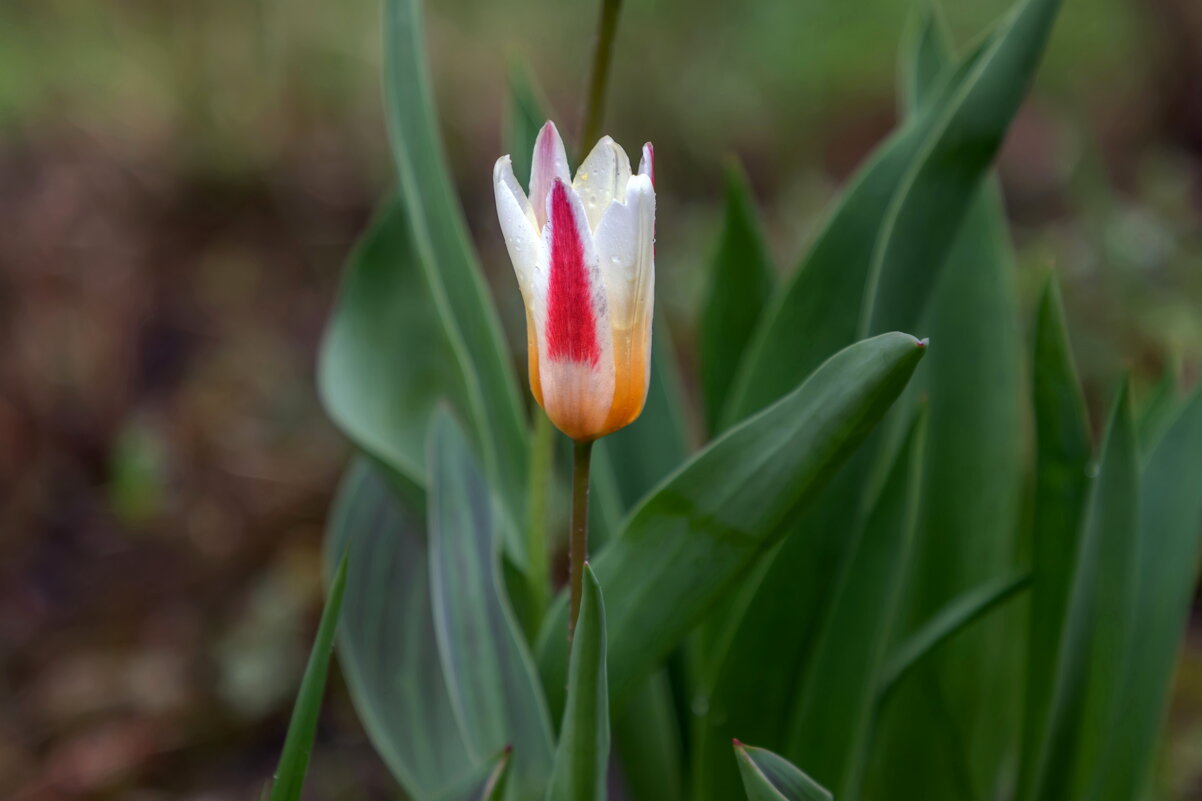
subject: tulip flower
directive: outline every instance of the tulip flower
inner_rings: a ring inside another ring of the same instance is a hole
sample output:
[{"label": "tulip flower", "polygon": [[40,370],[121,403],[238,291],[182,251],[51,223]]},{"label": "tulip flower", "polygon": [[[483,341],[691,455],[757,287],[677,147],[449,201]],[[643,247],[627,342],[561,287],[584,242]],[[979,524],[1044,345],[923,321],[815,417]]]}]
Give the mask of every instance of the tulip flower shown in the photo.
[{"label": "tulip flower", "polygon": [[580,165],[574,179],[570,178],[564,145],[555,126],[549,121],[541,130],[534,149],[528,194],[515,178],[509,155],[498,159],[494,169],[494,187],[501,228],[525,304],[527,321],[529,376],[532,393],[556,427],[578,442],[589,442],[632,423],[643,410],[649,381],[654,291],[654,224],[653,149],[646,143],[637,175],[632,173],[627,153],[608,136],[602,138]]}]

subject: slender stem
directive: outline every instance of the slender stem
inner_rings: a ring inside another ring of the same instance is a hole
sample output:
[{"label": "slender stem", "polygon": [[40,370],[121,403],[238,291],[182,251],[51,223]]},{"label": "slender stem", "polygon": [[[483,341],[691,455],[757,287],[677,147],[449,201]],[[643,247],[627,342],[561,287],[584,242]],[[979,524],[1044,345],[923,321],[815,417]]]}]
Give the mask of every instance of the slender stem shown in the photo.
[{"label": "slender stem", "polygon": [[530,480],[529,486],[527,539],[528,577],[530,585],[532,610],[530,624],[533,633],[537,633],[548,602],[550,577],[547,541],[547,525],[548,491],[553,460],[554,430],[548,418],[540,410],[536,410],[534,422],[534,434],[531,441]]},{"label": "slender stem", "polygon": [[590,78],[588,96],[582,128],[579,152],[584,155],[600,136],[613,49],[621,0],[602,0],[597,39]]},{"label": "slender stem", "polygon": [[573,464],[571,526],[569,542],[569,583],[570,589],[568,638],[571,644],[580,608],[582,593],[583,567],[587,559],[589,474],[593,441],[582,442],[574,442]]}]

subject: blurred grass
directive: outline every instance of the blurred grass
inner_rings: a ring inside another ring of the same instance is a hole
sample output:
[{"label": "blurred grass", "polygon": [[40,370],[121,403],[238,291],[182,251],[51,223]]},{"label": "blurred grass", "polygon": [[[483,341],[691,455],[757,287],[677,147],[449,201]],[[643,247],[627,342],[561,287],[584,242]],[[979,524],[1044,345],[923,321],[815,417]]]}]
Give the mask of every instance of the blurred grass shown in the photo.
[{"label": "blurred grass", "polygon": [[[313,395],[313,356],[345,253],[392,177],[379,102],[379,11],[375,0],[310,5],[280,0],[6,0],[0,7],[0,211],[7,221],[0,256],[0,440],[0,754],[0,795],[18,797],[246,797],[269,774],[282,741],[290,690],[316,616],[318,531],[345,447],[326,423]],[[1007,142],[1000,168],[1020,257],[1020,284],[1029,310],[1049,264],[1061,275],[1072,340],[1095,414],[1120,369],[1133,369],[1138,402],[1175,357],[1192,383],[1202,365],[1202,71],[1202,7],[1190,0],[1067,0],[1036,88]],[[660,195],[659,296],[688,371],[693,371],[693,325],[721,207],[723,155],[735,153],[745,164],[776,262],[790,271],[849,172],[892,124],[897,42],[913,3],[902,0],[700,3],[683,0],[627,0],[619,32],[608,128],[629,150],[648,138],[657,144]],[[596,8],[569,2],[443,0],[427,10],[433,73],[455,174],[512,342],[521,343],[522,311],[498,234],[488,177],[501,145],[503,85],[510,61],[526,62],[570,135],[577,127]],[[369,752],[339,688],[311,769],[314,798],[389,797],[386,774]],[[1177,798],[1202,798],[1197,722],[1202,675],[1196,642],[1182,674],[1170,768]],[[941,4],[961,46],[982,31],[1010,0]],[[265,683],[275,685],[257,710],[239,702]]]}]

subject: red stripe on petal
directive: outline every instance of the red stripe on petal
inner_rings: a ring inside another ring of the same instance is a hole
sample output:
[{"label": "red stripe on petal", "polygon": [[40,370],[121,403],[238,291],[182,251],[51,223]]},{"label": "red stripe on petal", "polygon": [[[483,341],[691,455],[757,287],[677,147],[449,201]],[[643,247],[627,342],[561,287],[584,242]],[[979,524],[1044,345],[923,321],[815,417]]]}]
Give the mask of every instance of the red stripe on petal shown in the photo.
[{"label": "red stripe on petal", "polygon": [[549,357],[597,365],[600,357],[590,283],[577,221],[565,186],[561,180],[556,180],[551,193],[551,250],[546,332]]}]

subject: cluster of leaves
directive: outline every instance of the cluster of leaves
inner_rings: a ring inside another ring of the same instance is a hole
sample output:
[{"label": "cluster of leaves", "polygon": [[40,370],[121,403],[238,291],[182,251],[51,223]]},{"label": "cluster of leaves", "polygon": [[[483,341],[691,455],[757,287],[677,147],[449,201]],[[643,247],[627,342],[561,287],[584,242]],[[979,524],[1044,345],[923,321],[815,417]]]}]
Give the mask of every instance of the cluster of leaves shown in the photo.
[{"label": "cluster of leaves", "polygon": [[[991,164],[1037,66],[1060,2],[1027,0],[957,60],[931,15],[913,27],[902,59],[904,120],[862,167],[796,271],[778,288],[743,179],[731,172],[725,220],[699,328],[700,385],[709,443],[689,454],[676,371],[666,336],[658,336],[648,408],[637,423],[597,445],[592,519],[595,547],[575,642],[568,653],[564,599],[551,600],[546,558],[544,489],[551,440],[545,423],[529,428],[504,342],[445,165],[425,69],[418,0],[385,0],[386,96],[400,185],[354,253],[322,355],[320,385],[329,412],[362,453],[346,473],[329,528],[330,565],[341,563],[275,791],[295,798],[336,619],[341,667],[371,740],[414,801],[604,799],[612,751],[626,795],[635,801],[859,798],[988,799],[1132,799],[1146,788],[1195,570],[1202,513],[1202,393],[1181,404],[1172,381],[1136,415],[1127,389],[1120,390],[1096,461],[1054,283],[1039,307],[1028,372],[1007,233]],[[514,82],[510,152],[526,154],[543,113],[528,86]],[[929,348],[900,330],[930,335]],[[735,736],[773,749],[745,748]]]}]

